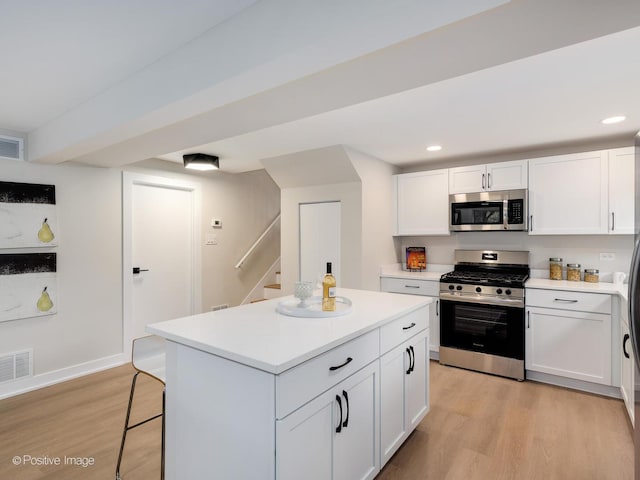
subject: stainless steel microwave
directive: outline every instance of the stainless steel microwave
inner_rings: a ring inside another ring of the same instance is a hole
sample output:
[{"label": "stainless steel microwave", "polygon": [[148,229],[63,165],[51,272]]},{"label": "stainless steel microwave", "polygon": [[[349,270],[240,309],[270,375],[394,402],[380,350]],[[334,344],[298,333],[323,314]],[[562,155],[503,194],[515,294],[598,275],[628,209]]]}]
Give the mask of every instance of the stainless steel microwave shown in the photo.
[{"label": "stainless steel microwave", "polygon": [[450,231],[527,231],[527,189],[511,190],[449,195],[450,215]]}]

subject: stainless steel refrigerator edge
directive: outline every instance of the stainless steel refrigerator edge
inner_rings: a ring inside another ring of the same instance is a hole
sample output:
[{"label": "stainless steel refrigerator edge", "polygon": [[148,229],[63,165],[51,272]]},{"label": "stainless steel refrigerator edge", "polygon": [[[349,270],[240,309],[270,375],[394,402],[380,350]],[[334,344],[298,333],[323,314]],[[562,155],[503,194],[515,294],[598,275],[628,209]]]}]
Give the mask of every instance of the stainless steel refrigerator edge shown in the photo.
[{"label": "stainless steel refrigerator edge", "polygon": [[640,162],[640,131],[635,137],[635,205],[634,246],[629,278],[629,317],[631,337],[634,353],[635,364],[634,373],[634,415],[636,424],[634,430],[634,476],[636,480],[640,480],[640,344],[640,276]]}]

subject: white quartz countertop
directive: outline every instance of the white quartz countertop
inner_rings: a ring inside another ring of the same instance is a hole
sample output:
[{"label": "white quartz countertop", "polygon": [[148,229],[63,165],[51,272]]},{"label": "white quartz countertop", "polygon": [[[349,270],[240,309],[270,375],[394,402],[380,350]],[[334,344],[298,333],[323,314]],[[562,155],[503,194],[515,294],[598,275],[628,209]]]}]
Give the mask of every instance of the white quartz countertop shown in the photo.
[{"label": "white quartz countertop", "polygon": [[608,282],[591,283],[580,281],[555,280],[536,278],[532,278],[526,281],[525,288],[532,288],[569,291],[608,294],[616,294],[626,299],[628,295],[628,284],[616,284]]},{"label": "white quartz countertop", "polygon": [[161,336],[169,340],[265,371],[278,374],[339,345],[432,302],[429,297],[338,288],[337,295],[349,298],[352,302],[352,311],[347,315],[324,318],[304,318],[287,316],[276,312],[276,307],[280,301],[293,299],[291,296],[274,299],[152,324],[146,327],[147,332]]}]

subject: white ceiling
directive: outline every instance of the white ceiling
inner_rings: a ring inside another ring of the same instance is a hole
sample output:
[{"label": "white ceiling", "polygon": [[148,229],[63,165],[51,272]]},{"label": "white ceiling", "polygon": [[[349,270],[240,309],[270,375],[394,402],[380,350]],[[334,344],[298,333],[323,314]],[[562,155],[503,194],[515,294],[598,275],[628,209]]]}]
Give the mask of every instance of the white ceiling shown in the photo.
[{"label": "white ceiling", "polygon": [[[28,134],[31,161],[58,163],[70,160],[94,165],[117,166],[156,157],[180,163],[182,154],[196,151],[220,156],[222,170],[238,172],[262,168],[261,159],[332,145],[346,145],[398,165],[447,160],[476,154],[528,150],[558,144],[630,135],[640,130],[640,94],[636,91],[640,72],[640,1],[615,0],[615,8],[598,0],[511,0],[453,0],[445,4],[412,0],[391,4],[384,0],[345,0],[321,4],[311,0],[140,0],[135,2],[91,0],[30,1],[0,0],[0,44],[13,46],[3,52],[3,65],[13,65],[14,75],[0,75],[0,131]],[[604,126],[598,121],[612,114],[624,114],[629,118],[623,124]],[[442,152],[426,153],[425,146],[436,143],[444,146]]]},{"label": "white ceiling", "polygon": [[2,48],[2,73],[0,79],[0,128],[29,133],[173,51],[257,1],[252,0],[29,0],[0,0],[0,44]]}]

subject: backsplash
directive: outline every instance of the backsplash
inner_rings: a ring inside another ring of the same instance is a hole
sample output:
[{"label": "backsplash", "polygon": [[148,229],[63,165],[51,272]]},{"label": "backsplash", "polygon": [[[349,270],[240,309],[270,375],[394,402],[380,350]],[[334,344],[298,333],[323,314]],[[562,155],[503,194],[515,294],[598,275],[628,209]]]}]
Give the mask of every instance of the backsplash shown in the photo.
[{"label": "backsplash", "polygon": [[[454,249],[526,250],[530,252],[530,266],[533,277],[544,276],[548,269],[549,257],[561,257],[564,263],[580,263],[582,268],[595,268],[600,270],[600,281],[610,281],[612,271],[619,271],[628,273],[633,249],[633,235],[575,235],[531,236],[524,232],[460,232],[447,236],[395,237],[396,257],[401,261],[401,246],[427,246],[427,264],[454,264]],[[612,253],[616,257],[612,260],[600,260],[600,253]]]}]

